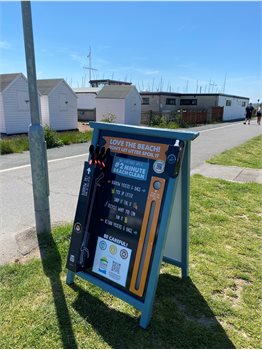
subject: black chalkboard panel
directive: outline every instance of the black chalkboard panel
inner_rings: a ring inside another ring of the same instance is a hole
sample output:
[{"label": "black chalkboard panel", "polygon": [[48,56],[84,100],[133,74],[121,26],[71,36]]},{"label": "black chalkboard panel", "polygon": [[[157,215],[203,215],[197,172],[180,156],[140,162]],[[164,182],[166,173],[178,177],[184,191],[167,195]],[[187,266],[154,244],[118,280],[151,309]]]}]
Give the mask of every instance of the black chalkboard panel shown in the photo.
[{"label": "black chalkboard panel", "polygon": [[[139,298],[143,298],[147,283],[148,274],[157,238],[162,206],[169,178],[178,176],[179,167],[183,154],[183,142],[146,136],[134,135],[131,138],[103,130],[100,134],[96,148],[97,154],[85,164],[83,174],[67,263],[67,268],[73,272],[84,271],[97,277]],[[111,151],[105,167],[98,155],[101,149]]]}]

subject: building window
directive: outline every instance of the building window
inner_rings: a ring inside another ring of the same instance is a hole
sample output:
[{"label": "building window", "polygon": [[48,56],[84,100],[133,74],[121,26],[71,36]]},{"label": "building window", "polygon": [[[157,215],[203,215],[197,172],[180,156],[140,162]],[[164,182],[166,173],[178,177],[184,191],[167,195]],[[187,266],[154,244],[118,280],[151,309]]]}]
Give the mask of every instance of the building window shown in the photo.
[{"label": "building window", "polygon": [[230,100],[226,100],[226,106],[231,106],[232,101]]},{"label": "building window", "polygon": [[180,105],[197,105],[197,99],[181,99],[180,101]]},{"label": "building window", "polygon": [[176,99],[174,98],[166,98],[166,105],[176,105]]},{"label": "building window", "polygon": [[142,105],[149,105],[149,97],[142,97]]},{"label": "building window", "polygon": [[243,101],[242,103],[242,107],[245,107],[246,106],[246,102]]}]

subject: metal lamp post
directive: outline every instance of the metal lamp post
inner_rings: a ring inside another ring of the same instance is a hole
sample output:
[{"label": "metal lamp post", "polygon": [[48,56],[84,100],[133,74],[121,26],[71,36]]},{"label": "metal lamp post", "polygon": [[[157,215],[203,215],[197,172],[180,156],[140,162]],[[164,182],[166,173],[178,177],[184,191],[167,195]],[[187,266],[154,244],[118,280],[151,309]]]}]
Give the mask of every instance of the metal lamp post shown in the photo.
[{"label": "metal lamp post", "polygon": [[28,135],[29,139],[30,153],[31,167],[33,190],[35,214],[36,228],[37,234],[46,233],[50,233],[51,231],[50,213],[49,206],[49,190],[48,173],[47,158],[46,145],[43,128],[40,121],[37,86],[36,81],[36,75],[34,49],[33,33],[32,26],[31,5],[30,1],[21,1],[22,17],[23,22],[24,40],[26,60],[29,94],[30,106],[31,122]]}]

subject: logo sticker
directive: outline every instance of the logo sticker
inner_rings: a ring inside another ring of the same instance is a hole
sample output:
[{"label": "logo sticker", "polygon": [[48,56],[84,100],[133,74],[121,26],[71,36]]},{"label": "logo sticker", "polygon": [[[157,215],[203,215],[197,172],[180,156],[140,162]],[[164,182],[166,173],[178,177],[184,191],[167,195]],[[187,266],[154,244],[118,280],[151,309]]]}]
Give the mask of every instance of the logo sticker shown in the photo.
[{"label": "logo sticker", "polygon": [[167,159],[167,162],[170,164],[175,164],[176,160],[176,156],[174,154],[170,154]]},{"label": "logo sticker", "polygon": [[99,268],[100,269],[98,270],[104,274],[106,274],[107,270],[108,261],[106,257],[102,257],[100,260]]},{"label": "logo sticker", "polygon": [[127,259],[128,257],[128,253],[126,249],[122,249],[120,252],[120,257],[123,259]]},{"label": "logo sticker", "polygon": [[110,245],[109,250],[109,252],[113,255],[115,255],[117,252],[117,247],[114,245]]},{"label": "logo sticker", "polygon": [[156,160],[153,165],[153,170],[158,174],[160,174],[164,172],[165,164],[165,162],[161,160]]},{"label": "logo sticker", "polygon": [[101,250],[106,250],[107,246],[106,242],[103,240],[99,242],[99,246]]}]

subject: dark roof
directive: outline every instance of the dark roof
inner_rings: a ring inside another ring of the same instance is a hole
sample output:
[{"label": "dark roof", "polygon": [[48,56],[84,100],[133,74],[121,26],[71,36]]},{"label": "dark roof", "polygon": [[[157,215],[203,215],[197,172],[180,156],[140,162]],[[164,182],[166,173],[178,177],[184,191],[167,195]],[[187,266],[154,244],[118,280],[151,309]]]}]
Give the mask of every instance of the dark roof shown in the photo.
[{"label": "dark roof", "polygon": [[145,91],[141,91],[139,92],[141,96],[145,96],[152,95],[150,96],[156,95],[161,96],[159,95],[172,96],[180,96],[181,98],[186,97],[190,97],[195,96],[193,97],[206,96],[223,96],[228,97],[246,99],[250,99],[247,97],[239,96],[226,94],[222,93],[185,93],[167,92],[162,92],[164,91],[156,92]]},{"label": "dark roof", "polygon": [[222,96],[235,98],[248,99],[249,99],[249,97],[245,97],[241,96],[233,95],[222,93],[184,93],[180,95],[187,96]]},{"label": "dark roof", "polygon": [[0,74],[0,92],[1,92],[15,79],[20,75],[22,75],[22,73],[14,73],[10,74]]},{"label": "dark roof", "polygon": [[52,89],[60,83],[60,82],[64,80],[62,78],[58,79],[49,79],[37,80],[37,87],[41,95],[48,95]]},{"label": "dark roof", "polygon": [[141,94],[139,95],[158,95],[173,96],[179,96],[183,95],[181,93],[173,92],[167,92],[161,91],[157,92],[143,91],[138,92]]},{"label": "dark roof", "polygon": [[128,94],[131,90],[135,88],[134,86],[130,85],[105,85],[100,91],[97,96],[96,98],[100,98],[117,99],[125,99]]}]

